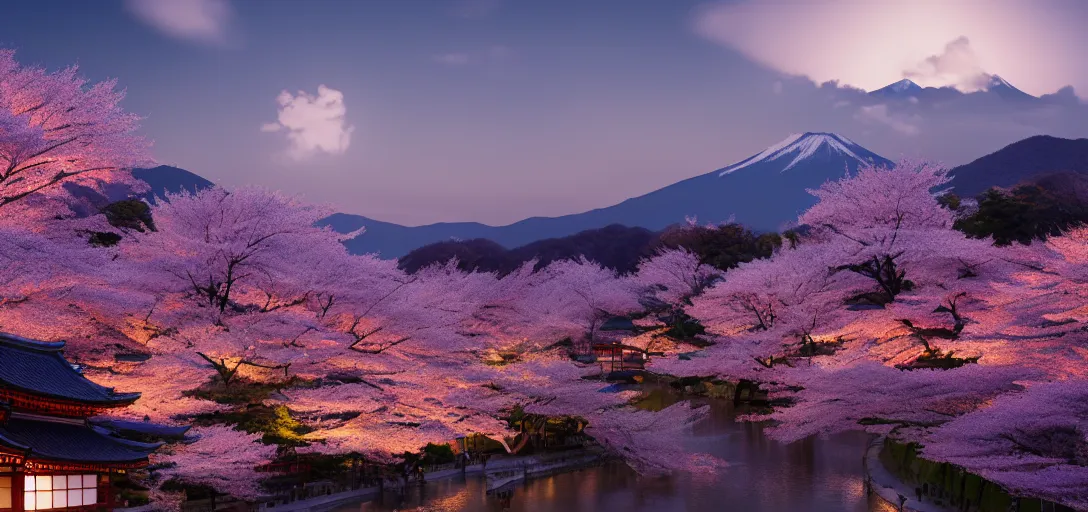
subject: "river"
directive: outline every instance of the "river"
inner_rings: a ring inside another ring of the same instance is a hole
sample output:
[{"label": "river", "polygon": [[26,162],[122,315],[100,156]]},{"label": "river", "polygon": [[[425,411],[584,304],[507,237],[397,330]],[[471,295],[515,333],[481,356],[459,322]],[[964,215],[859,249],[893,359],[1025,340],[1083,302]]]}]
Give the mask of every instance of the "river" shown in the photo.
[{"label": "river", "polygon": [[864,493],[862,457],[869,437],[862,433],[851,433],[824,439],[812,438],[786,445],[768,439],[763,433],[763,425],[733,421],[737,411],[727,403],[713,401],[710,416],[695,425],[686,441],[687,450],[712,454],[728,462],[728,466],[712,475],[678,475],[656,478],[641,478],[622,463],[612,463],[518,483],[507,497],[486,496],[482,478],[470,477],[428,482],[424,487],[411,489],[404,497],[388,495],[380,499],[338,507],[335,512],[363,511],[520,512],[762,512],[766,511],[865,512],[895,510]]}]

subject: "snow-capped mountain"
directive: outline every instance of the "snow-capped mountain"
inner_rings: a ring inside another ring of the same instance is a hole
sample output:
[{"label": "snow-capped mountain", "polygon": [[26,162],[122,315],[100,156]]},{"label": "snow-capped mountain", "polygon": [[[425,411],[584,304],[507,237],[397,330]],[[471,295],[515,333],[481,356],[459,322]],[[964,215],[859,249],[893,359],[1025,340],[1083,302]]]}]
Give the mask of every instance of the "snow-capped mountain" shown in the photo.
[{"label": "snow-capped mountain", "polygon": [[758,231],[779,230],[817,201],[806,189],[815,188],[826,181],[838,179],[866,163],[889,164],[887,160],[841,135],[830,133],[805,133],[793,135],[740,162],[607,207],[576,214],[549,218],[535,217],[504,226],[493,227],[475,223],[438,224],[409,228],[370,221],[355,216],[339,215],[330,218],[330,223],[340,232],[366,225],[368,233],[346,243],[353,253],[380,251],[384,257],[397,257],[415,248],[454,236],[462,239],[487,238],[509,248],[543,239],[561,237],[614,224],[658,230],[684,222],[686,217],[696,217],[700,223],[734,220]]},{"label": "snow-capped mountain", "polygon": [[782,141],[749,158],[720,170],[718,176],[723,176],[758,163],[777,160],[781,158],[789,158],[789,162],[782,170],[783,172],[815,156],[821,151],[840,154],[844,157],[852,158],[860,162],[868,162],[871,158],[864,158],[857,153],[865,154],[867,150],[841,135],[830,133],[815,133],[810,132],[792,134]]},{"label": "snow-capped mountain", "polygon": [[[478,223],[441,223],[415,227],[408,227],[349,214],[334,214],[322,222],[341,232],[347,232],[366,226],[366,233],[345,243],[350,251],[357,254],[377,252],[383,257],[396,258],[424,245],[454,238],[465,240],[487,238],[510,249],[543,239],[562,237],[615,224],[660,230],[694,216],[701,223],[734,220],[758,231],[779,230],[817,201],[807,190],[837,179],[867,163],[882,165],[890,162],[843,136],[832,133],[811,132],[792,135],[739,162],[610,206],[581,213],[551,218],[533,217],[505,226],[490,226]],[[201,189],[212,183],[181,169],[158,167],[133,172],[149,183],[156,192]]]},{"label": "snow-capped mountain", "polygon": [[1002,78],[997,75],[990,75],[989,80],[983,90],[984,92],[995,94],[1003,98],[1013,100],[1020,100],[1037,99],[1037,98],[1018,89]]},{"label": "snow-capped mountain", "polygon": [[910,79],[904,79],[879,89],[870,92],[869,94],[873,96],[888,97],[905,97],[920,94],[924,89]]},{"label": "snow-capped mountain", "polygon": [[964,93],[952,87],[922,87],[907,78],[868,93],[869,96],[883,99],[921,101],[923,102],[953,100],[966,97],[987,96],[995,96],[1008,100],[1032,100],[1037,98],[1018,89],[998,75],[987,75],[987,82],[979,91]]}]

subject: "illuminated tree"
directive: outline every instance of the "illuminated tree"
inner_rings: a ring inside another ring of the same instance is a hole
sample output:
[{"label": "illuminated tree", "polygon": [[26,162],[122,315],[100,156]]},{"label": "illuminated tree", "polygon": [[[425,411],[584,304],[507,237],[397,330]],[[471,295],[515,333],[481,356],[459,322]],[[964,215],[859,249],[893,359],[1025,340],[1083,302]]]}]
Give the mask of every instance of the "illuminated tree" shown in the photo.
[{"label": "illuminated tree", "polygon": [[138,117],[122,110],[119,104],[125,93],[115,91],[116,81],[108,81],[90,85],[77,75],[76,66],[50,73],[40,68],[19,66],[11,50],[0,50],[0,209],[41,192],[53,192],[61,183],[76,183],[98,189],[104,182],[131,181],[122,171],[148,163],[148,143],[136,134]]}]

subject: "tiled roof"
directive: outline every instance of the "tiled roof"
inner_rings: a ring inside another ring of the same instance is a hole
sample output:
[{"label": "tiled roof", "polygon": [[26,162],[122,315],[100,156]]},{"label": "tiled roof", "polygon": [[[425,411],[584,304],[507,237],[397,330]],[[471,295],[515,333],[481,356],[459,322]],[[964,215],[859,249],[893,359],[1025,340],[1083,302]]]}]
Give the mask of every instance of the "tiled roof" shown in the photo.
[{"label": "tiled roof", "polygon": [[0,444],[21,450],[30,450],[30,457],[40,459],[70,462],[111,463],[127,463],[143,461],[159,444],[134,443],[113,438],[98,432],[86,425],[48,421],[41,421],[19,417],[10,417],[6,423],[0,426]]},{"label": "tiled roof", "polygon": [[184,437],[185,433],[190,429],[190,426],[182,426],[178,427],[145,422],[132,421],[103,418],[101,419],[90,419],[91,423],[104,428],[119,436],[123,437],[127,435],[137,435],[163,439],[178,439]]},{"label": "tiled roof", "polygon": [[34,394],[92,404],[128,404],[139,398],[140,393],[115,393],[113,389],[98,385],[82,376],[62,355],[63,342],[41,342],[0,333],[0,386]]}]

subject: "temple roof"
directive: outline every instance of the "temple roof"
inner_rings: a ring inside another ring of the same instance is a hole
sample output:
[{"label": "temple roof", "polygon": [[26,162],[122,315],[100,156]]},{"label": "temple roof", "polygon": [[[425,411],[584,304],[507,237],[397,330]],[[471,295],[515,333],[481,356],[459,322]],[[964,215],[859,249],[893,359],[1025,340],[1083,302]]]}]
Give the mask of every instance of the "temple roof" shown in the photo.
[{"label": "temple roof", "polygon": [[122,405],[130,403],[139,398],[140,393],[117,393],[111,388],[101,386],[87,379],[64,358],[60,351],[65,347],[64,342],[43,342],[31,340],[0,332],[0,386],[37,395],[90,404],[113,405]]},{"label": "temple roof", "polygon": [[30,458],[54,461],[96,463],[132,463],[145,461],[148,454],[162,444],[139,443],[113,438],[82,424],[66,422],[41,421],[13,416],[0,426],[0,444],[22,451],[30,451]]},{"label": "temple roof", "polygon": [[181,426],[177,427],[152,423],[104,418],[96,418],[89,421],[94,425],[102,427],[119,436],[136,435],[166,439],[182,439],[191,426]]}]

